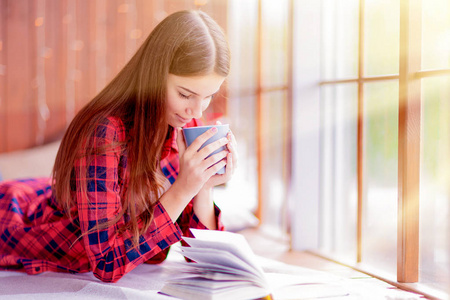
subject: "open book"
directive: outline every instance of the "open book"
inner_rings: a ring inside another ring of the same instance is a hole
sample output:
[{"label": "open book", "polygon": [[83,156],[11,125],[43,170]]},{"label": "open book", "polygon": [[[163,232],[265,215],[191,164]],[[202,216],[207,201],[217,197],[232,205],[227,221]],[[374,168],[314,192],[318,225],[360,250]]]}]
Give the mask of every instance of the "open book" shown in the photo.
[{"label": "open book", "polygon": [[252,250],[243,236],[233,232],[191,229],[195,238],[183,237],[184,241],[191,247],[179,247],[182,255],[197,263],[178,263],[178,272],[181,276],[168,281],[162,288],[161,293],[184,299],[253,299],[264,298],[271,299],[268,283],[262,268],[257,264]]},{"label": "open book", "polygon": [[[235,300],[246,299],[273,299],[273,289],[283,286],[297,286],[302,285],[307,288],[302,290],[302,297],[296,299],[307,299],[326,296],[343,296],[348,293],[341,291],[333,290],[328,293],[323,291],[323,286],[317,286],[317,278],[293,276],[289,274],[271,273],[265,273],[259,264],[255,255],[244,237],[236,233],[221,231],[191,229],[195,238],[182,237],[190,247],[182,247],[176,248],[182,255],[197,263],[180,262],[175,265],[176,271],[176,276],[165,283],[160,293],[183,299],[191,299],[196,300],[209,299],[213,300],[220,299],[231,299]],[[320,296],[316,293],[321,289]]]}]

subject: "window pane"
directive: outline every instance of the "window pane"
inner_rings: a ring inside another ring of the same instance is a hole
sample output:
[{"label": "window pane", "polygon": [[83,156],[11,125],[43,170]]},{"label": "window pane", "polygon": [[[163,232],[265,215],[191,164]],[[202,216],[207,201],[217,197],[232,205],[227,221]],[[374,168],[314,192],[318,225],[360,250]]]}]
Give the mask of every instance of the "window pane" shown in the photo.
[{"label": "window pane", "polygon": [[287,93],[282,91],[267,93],[262,95],[262,110],[264,123],[261,129],[263,137],[262,178],[263,183],[262,194],[264,206],[263,216],[264,224],[282,229],[284,226],[286,211],[284,211],[286,202],[286,179],[285,175],[286,155],[286,130],[287,122],[285,105],[287,101]]},{"label": "window pane", "polygon": [[228,19],[229,17],[227,32],[230,49],[232,55],[231,62],[231,67],[230,74],[227,80],[229,86],[228,91],[231,97],[244,95],[255,94],[256,88],[256,82],[257,56],[254,54],[257,53],[257,22],[258,4],[257,0],[249,0],[245,1],[237,0],[229,0],[229,10]]},{"label": "window pane", "polygon": [[399,16],[400,0],[365,0],[365,11],[364,18],[365,24],[364,31],[364,51],[365,55],[364,60],[365,68],[364,72],[366,76],[392,74],[397,74],[399,69],[399,28],[400,20]]},{"label": "window pane", "polygon": [[335,86],[326,86],[322,88],[322,111],[321,162],[320,177],[321,183],[320,212],[320,246],[323,251],[345,260],[356,261],[356,228],[357,206],[357,168],[356,164],[357,150],[357,87],[355,83]]},{"label": "window pane", "polygon": [[[256,133],[256,116],[255,114],[256,96],[237,96],[228,99],[228,117],[222,122],[229,122],[231,129],[237,140],[239,160],[239,166],[236,170],[231,181],[226,184],[226,193],[222,193],[224,197],[221,208],[225,205],[230,208],[235,217],[235,223],[246,224],[252,220],[246,218],[246,213],[255,213],[257,206],[257,176]],[[236,221],[240,218],[241,222]],[[230,217],[229,215],[223,217]]]},{"label": "window pane", "polygon": [[264,87],[278,86],[287,84],[287,52],[288,54],[287,48],[288,2],[285,0],[279,0],[275,1],[271,0],[262,0],[262,29],[263,33],[261,37],[262,39],[262,83]]},{"label": "window pane", "polygon": [[427,284],[444,290],[450,286],[450,168],[450,103],[449,99],[450,91],[450,76],[444,77],[422,79],[423,104],[421,167],[420,204],[420,281]]},{"label": "window pane", "polygon": [[357,76],[358,72],[358,56],[359,12],[359,0],[338,1],[336,0],[323,0],[322,11],[322,43],[323,47],[322,56],[322,68],[323,80],[329,80],[349,78],[353,78]]},{"label": "window pane", "polygon": [[423,30],[422,39],[422,51],[423,55],[422,60],[422,65],[423,69],[431,69],[450,68],[450,1],[446,0],[429,0],[425,1],[422,1],[422,26]]},{"label": "window pane", "polygon": [[364,134],[365,160],[364,164],[365,172],[365,196],[363,200],[362,257],[362,262],[384,271],[394,274],[396,273],[397,215],[398,177],[398,82],[394,81],[365,84],[364,89]]},{"label": "window pane", "polygon": [[257,191],[256,130],[256,98],[255,94],[256,88],[256,45],[258,1],[254,0],[243,1],[239,0],[228,0],[228,7],[229,11],[227,32],[232,58],[231,70],[226,82],[228,94],[227,103],[227,117],[221,122],[229,122],[230,128],[237,139],[239,159],[239,166],[236,170],[232,180],[225,185],[217,188],[214,196],[215,200],[223,211],[224,223],[229,230],[243,229],[255,220],[251,217],[257,206]]}]

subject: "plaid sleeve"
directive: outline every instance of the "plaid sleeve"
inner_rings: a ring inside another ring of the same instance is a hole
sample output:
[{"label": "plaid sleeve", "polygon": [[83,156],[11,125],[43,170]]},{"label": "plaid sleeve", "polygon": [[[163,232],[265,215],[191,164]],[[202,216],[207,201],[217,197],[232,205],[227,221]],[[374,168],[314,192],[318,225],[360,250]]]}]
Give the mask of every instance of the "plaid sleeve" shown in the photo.
[{"label": "plaid sleeve", "polygon": [[[194,211],[192,201],[186,206],[186,207],[177,221],[177,223],[181,229],[184,236],[193,237],[193,236],[189,229],[191,228],[200,229],[208,229],[199,219],[196,215]],[[223,231],[225,229],[221,221],[221,216],[220,218],[221,213],[220,209],[214,204],[214,214],[215,212],[217,230]]]},{"label": "plaid sleeve", "polygon": [[[100,229],[96,228],[99,224],[107,223],[113,221],[122,208],[120,193],[124,186],[121,180],[120,171],[124,164],[120,149],[112,147],[106,147],[125,140],[124,126],[118,121],[110,118],[99,124],[94,137],[89,141],[98,149],[107,149],[96,155],[88,162],[85,157],[78,160],[75,166],[76,193],[81,230],[84,234],[83,241],[94,275],[101,280],[107,282],[115,282],[138,265],[151,258],[163,254],[170,245],[179,241],[181,236],[178,226],[174,224],[162,205],[157,204],[154,213],[154,220],[146,233],[139,237],[139,247],[133,248],[131,240],[131,232],[126,231],[118,235],[118,230],[125,222],[124,216],[115,224]],[[80,166],[87,166],[86,176],[79,175]],[[85,186],[87,190],[87,196],[81,192],[80,186]]]}]

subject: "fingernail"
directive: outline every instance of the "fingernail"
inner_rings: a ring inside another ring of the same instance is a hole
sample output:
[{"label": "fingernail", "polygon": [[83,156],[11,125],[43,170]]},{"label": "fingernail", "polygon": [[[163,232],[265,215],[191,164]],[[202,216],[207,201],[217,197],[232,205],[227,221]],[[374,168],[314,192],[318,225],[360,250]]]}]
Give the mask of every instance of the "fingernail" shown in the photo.
[{"label": "fingernail", "polygon": [[213,133],[217,132],[217,128],[216,127],[212,127],[214,128],[211,128],[211,130]]}]

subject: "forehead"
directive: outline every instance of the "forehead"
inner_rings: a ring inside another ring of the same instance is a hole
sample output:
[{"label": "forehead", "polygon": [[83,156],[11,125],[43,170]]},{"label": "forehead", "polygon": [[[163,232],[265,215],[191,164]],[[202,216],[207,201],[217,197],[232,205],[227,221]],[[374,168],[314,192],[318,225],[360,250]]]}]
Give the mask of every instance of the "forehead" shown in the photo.
[{"label": "forehead", "polygon": [[199,95],[206,96],[216,93],[226,78],[215,73],[211,73],[207,75],[197,76],[180,76],[172,74],[168,75],[167,83],[168,87],[175,88],[180,88],[187,89]]}]

